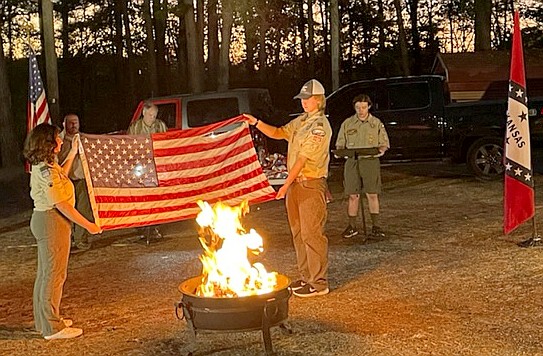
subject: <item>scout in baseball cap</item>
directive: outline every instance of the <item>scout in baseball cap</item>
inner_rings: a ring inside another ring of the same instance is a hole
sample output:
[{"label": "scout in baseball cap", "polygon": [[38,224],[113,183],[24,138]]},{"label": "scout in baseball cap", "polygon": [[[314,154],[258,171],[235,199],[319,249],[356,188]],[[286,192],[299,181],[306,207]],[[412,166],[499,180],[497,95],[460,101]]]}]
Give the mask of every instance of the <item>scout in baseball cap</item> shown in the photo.
[{"label": "scout in baseball cap", "polygon": [[303,85],[298,95],[294,96],[294,99],[307,99],[314,95],[323,95],[325,94],[325,90],[323,86],[319,81],[315,79],[311,79]]}]

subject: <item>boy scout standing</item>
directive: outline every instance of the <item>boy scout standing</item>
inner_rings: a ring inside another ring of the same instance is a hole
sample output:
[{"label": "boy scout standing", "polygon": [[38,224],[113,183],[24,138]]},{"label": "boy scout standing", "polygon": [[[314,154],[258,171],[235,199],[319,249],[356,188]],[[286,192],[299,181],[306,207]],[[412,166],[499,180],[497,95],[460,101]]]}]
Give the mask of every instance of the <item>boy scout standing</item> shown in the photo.
[{"label": "boy scout standing", "polygon": [[[336,149],[378,148],[378,155],[356,156],[347,158],[344,168],[344,185],[345,193],[348,197],[348,212],[349,224],[343,233],[343,238],[351,238],[359,234],[357,222],[360,194],[363,190],[367,197],[372,224],[372,235],[376,237],[385,237],[384,233],[379,224],[379,194],[381,190],[380,158],[390,146],[388,136],[383,123],[377,118],[369,113],[372,103],[368,95],[362,94],[355,97],[352,101],[356,114],[346,119],[341,125],[336,144]],[[361,178],[364,186],[361,190]]]},{"label": "boy scout standing", "polygon": [[329,158],[329,147],[332,131],[324,112],[326,100],[324,86],[313,78],[304,85],[295,99],[300,99],[305,112],[283,126],[278,128],[267,124],[251,115],[245,114],[248,119],[249,124],[253,125],[267,136],[276,139],[284,139],[288,141],[288,153],[287,158],[288,176],[283,186],[278,190],[276,200],[285,197],[287,213],[297,259],[297,265],[301,278],[291,284],[292,293],[299,297],[313,297],[329,293],[329,287],[327,275],[328,267],[328,240],[324,233],[324,227],[327,216],[326,192]]}]

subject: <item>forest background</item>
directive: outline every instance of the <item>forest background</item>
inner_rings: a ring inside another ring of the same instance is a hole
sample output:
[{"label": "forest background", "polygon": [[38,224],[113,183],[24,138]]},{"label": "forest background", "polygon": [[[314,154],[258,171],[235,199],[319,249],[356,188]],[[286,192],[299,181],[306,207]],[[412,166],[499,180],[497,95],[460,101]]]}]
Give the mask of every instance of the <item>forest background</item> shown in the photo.
[{"label": "forest background", "polygon": [[28,93],[28,56],[30,47],[37,53],[54,124],[60,124],[64,114],[73,112],[81,116],[82,132],[103,133],[127,128],[137,102],[148,97],[182,93],[193,93],[242,87],[263,87],[269,89],[277,110],[274,118],[279,119],[288,113],[300,110],[292,97],[307,79],[316,78],[323,82],[328,93],[351,81],[374,78],[428,73],[437,53],[503,50],[510,49],[513,9],[520,12],[524,51],[543,48],[543,5],[542,1],[485,0],[141,0],[0,0],[0,166],[21,165],[22,159],[20,154],[26,131],[26,112]]}]

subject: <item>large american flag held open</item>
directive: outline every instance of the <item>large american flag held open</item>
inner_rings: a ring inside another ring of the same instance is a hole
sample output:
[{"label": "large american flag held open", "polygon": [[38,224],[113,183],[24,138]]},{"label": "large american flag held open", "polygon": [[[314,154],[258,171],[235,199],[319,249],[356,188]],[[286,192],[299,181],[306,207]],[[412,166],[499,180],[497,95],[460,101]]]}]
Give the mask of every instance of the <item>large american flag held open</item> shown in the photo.
[{"label": "large american flag held open", "polygon": [[195,129],[171,131],[149,135],[81,135],[82,152],[80,151],[96,223],[105,230],[161,224],[195,217],[200,210],[196,203],[198,199],[212,203],[222,201],[230,205],[236,205],[245,200],[254,203],[272,200],[276,194],[262,171],[247,124],[243,123],[231,130],[217,135],[213,134],[220,128],[243,120],[242,115],[219,123]]},{"label": "large american flag held open", "polygon": [[508,110],[505,143],[505,158],[504,199],[504,233],[507,234],[535,215],[535,207],[533,172],[531,162],[531,151],[528,112],[527,104],[528,100],[527,96],[522,43],[519,21],[519,14],[515,11],[514,20],[514,28],[512,45],[511,64],[508,101]]}]

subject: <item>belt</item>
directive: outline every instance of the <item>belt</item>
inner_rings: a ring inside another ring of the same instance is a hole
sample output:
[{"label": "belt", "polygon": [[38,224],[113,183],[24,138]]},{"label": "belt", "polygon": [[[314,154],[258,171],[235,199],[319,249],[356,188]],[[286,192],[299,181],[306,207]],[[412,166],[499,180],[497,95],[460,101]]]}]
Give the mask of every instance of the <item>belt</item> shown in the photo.
[{"label": "belt", "polygon": [[323,179],[323,177],[318,178],[306,177],[298,177],[294,180],[297,182],[309,181]]}]

